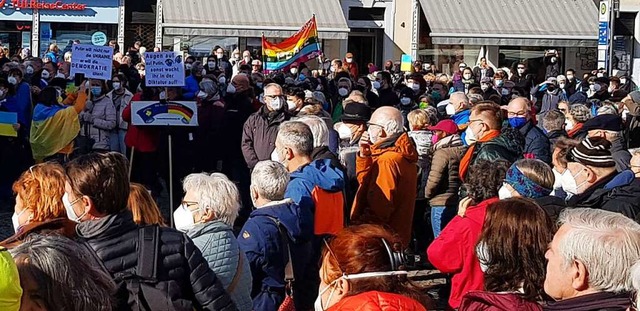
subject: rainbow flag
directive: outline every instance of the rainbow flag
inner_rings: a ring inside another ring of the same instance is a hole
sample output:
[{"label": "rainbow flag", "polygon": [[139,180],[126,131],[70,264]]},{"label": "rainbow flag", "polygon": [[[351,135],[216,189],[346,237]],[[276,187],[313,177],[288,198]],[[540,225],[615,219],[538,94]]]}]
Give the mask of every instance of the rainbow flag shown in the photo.
[{"label": "rainbow flag", "polygon": [[291,37],[279,43],[271,43],[262,35],[262,53],[265,72],[267,73],[271,71],[286,69],[294,62],[302,63],[319,56],[322,54],[319,42],[315,14],[309,21],[302,26],[302,28]]}]

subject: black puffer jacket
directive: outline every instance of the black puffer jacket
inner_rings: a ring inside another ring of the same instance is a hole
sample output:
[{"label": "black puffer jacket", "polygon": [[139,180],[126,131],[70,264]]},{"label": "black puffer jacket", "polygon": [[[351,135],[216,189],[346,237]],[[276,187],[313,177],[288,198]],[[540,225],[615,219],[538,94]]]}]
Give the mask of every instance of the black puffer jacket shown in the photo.
[{"label": "black puffer jacket", "polygon": [[[171,228],[160,227],[160,254],[158,260],[157,273],[158,283],[155,287],[168,294],[176,310],[237,310],[230,297],[198,249],[186,235]],[[117,214],[108,216],[98,220],[82,222],[76,228],[79,237],[87,242],[112,276],[121,273],[134,272],[137,265],[137,259],[139,227],[133,221],[132,215],[128,210]],[[127,310],[126,303],[127,297],[117,297],[120,306],[117,310]]]}]

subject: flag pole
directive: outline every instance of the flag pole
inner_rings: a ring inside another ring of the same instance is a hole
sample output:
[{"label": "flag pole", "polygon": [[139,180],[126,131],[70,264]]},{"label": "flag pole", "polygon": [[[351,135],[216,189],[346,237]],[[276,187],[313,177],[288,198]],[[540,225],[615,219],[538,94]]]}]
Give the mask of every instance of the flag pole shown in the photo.
[{"label": "flag pole", "polygon": [[263,64],[263,70],[266,74],[267,63],[267,59],[265,51],[265,45],[264,47],[265,37],[264,32],[262,32],[261,37],[262,37],[261,44],[262,49],[261,51],[262,55],[261,56]]}]

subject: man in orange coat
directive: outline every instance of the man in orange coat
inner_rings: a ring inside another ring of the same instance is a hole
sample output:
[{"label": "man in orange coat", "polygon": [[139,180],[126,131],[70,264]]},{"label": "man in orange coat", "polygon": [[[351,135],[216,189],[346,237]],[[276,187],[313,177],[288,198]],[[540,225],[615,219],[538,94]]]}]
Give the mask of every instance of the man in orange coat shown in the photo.
[{"label": "man in orange coat", "polygon": [[399,110],[392,107],[381,107],[374,112],[368,125],[368,129],[363,136],[360,142],[360,149],[356,161],[356,170],[359,186],[353,206],[351,215],[352,223],[368,223],[388,226],[400,236],[404,247],[408,247],[410,241],[417,188],[417,165],[418,155],[413,142],[403,130],[403,119]]}]

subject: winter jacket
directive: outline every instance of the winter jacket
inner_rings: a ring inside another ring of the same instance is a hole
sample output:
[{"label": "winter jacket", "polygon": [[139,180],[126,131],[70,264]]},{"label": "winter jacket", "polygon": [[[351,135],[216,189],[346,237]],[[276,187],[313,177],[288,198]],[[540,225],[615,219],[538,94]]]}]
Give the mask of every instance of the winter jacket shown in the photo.
[{"label": "winter jacket", "polygon": [[[131,124],[131,105],[128,105],[123,109],[122,116],[123,121],[128,123],[128,129],[125,135],[125,145],[130,148],[135,148],[136,151],[143,152],[154,152],[157,150],[160,138],[160,132],[158,127],[142,126],[138,126]],[[133,102],[141,99],[140,93],[133,96]]]},{"label": "winter jacket", "polygon": [[[285,297],[284,290],[285,286],[284,273],[286,262],[285,248],[278,228],[272,218],[277,219],[286,230],[288,236],[295,279],[294,292],[298,292],[299,288],[308,287],[306,279],[302,277],[308,265],[313,264],[310,260],[311,248],[311,241],[313,237],[313,214],[308,209],[302,209],[290,199],[277,202],[272,202],[251,212],[238,237],[238,244],[245,253],[249,262],[253,278],[252,296],[253,300],[253,310],[276,311]],[[309,303],[313,304],[314,297]]]},{"label": "winter jacket", "polygon": [[408,311],[426,311],[426,308],[417,301],[406,296],[393,293],[373,291],[366,292],[351,296],[344,297],[328,309],[326,311]]},{"label": "winter jacket", "polygon": [[526,92],[530,92],[534,85],[533,79],[533,75],[532,74],[528,74],[526,73],[522,75],[520,75],[516,72],[511,78],[510,80],[515,83],[516,87],[520,88]]},{"label": "winter jacket", "polygon": [[[538,115],[543,115],[552,110],[556,110],[560,101],[567,100],[566,96],[558,88],[551,94],[546,91],[546,85],[542,87],[538,86],[534,87],[531,91],[531,95],[536,97],[538,99],[534,105]],[[542,118],[538,117],[539,121]]]},{"label": "winter jacket", "polygon": [[196,96],[196,95],[199,91],[199,83],[196,77],[192,74],[185,78],[185,85],[182,89],[182,95],[185,100],[195,100]]},{"label": "winter jacket", "polygon": [[548,164],[552,163],[551,162],[551,155],[550,146],[548,138],[541,129],[534,125],[530,119],[524,126],[519,129],[520,133],[525,137],[524,152],[524,157],[538,159]]},{"label": "winter jacket", "polygon": [[252,310],[251,290],[252,286],[252,278],[249,263],[244,252],[240,250],[236,239],[230,226],[218,220],[215,220],[210,222],[197,225],[186,233],[201,252],[209,266],[220,280],[223,286],[240,311],[245,310]]},{"label": "winter jacket", "polygon": [[452,135],[444,138],[436,143],[434,147],[434,151],[425,191],[425,196],[429,201],[431,206],[446,206],[456,208],[458,203],[458,192],[462,183],[459,176],[459,168],[460,162],[466,151],[467,147],[463,145],[459,135]]},{"label": "winter jacket", "polygon": [[422,131],[412,131],[408,132],[409,137],[413,140],[416,150],[418,154],[418,165],[420,169],[419,174],[420,180],[418,184],[418,189],[417,198],[425,198],[425,189],[429,173],[431,167],[432,155],[432,141],[433,131],[420,130]]},{"label": "winter jacket", "polygon": [[497,160],[505,160],[512,164],[523,156],[523,148],[525,139],[519,131],[509,128],[504,128],[499,136],[494,139],[483,143],[477,141],[472,158],[470,163],[472,164],[479,160],[488,160],[493,162]]},{"label": "winter jacket", "polygon": [[[222,158],[222,153],[229,148],[224,144],[222,144],[222,140],[225,135],[230,135],[230,133],[225,133],[222,128],[226,103],[217,97],[216,99],[208,99],[198,102],[198,127],[194,128],[193,140],[197,158],[196,169],[200,171],[210,171],[215,170],[217,161]],[[225,146],[225,148],[220,148],[220,146]]]},{"label": "winter jacket", "polygon": [[[81,124],[81,134],[84,136],[88,136],[96,141],[93,146],[93,150],[110,150],[110,132],[116,128],[117,124],[117,113],[115,108],[111,99],[106,96],[101,97],[87,102],[85,109],[79,116],[82,121]],[[89,133],[84,132],[87,127],[89,129]]]},{"label": "winter jacket", "polygon": [[567,207],[578,208],[596,208],[599,207],[595,205],[600,197],[601,194],[597,196],[592,198],[592,196],[597,190],[602,188],[616,177],[617,173],[613,173],[609,175],[602,178],[594,184],[587,188],[583,193],[571,196],[567,202]]},{"label": "winter jacket", "polygon": [[358,143],[361,137],[357,137],[351,141],[343,141],[340,148],[339,147],[338,157],[346,172],[345,177],[347,192],[347,206],[350,212],[356,193],[359,187],[356,171],[356,159],[359,148]]},{"label": "winter jacket", "polygon": [[0,243],[0,247],[11,249],[20,245],[30,234],[49,235],[60,235],[73,239],[76,235],[75,231],[76,223],[68,219],[65,214],[65,218],[58,218],[48,219],[41,222],[30,222],[19,227],[17,232],[12,236],[1,242]]},{"label": "winter jacket", "polygon": [[548,196],[544,197],[533,199],[538,203],[551,219],[555,225],[562,211],[567,208],[565,200],[562,198],[554,196]]},{"label": "winter jacket", "polygon": [[375,109],[380,107],[387,106],[397,106],[399,103],[399,99],[397,95],[393,90],[392,88],[388,88],[386,89],[382,89],[378,90],[378,102],[376,103],[370,103],[370,106]]},{"label": "winter jacket", "polygon": [[403,133],[386,139],[371,146],[371,156],[365,157],[356,156],[357,176],[360,186],[357,192],[351,214],[351,220],[355,223],[369,223],[385,225],[396,232],[400,237],[404,247],[408,247],[411,236],[411,226],[414,210],[417,190],[418,154],[407,133]]},{"label": "winter jacket", "polygon": [[488,77],[492,79],[493,79],[495,73],[494,72],[493,68],[489,67],[486,68],[484,76],[482,74],[482,68],[479,66],[477,66],[473,68],[473,74],[476,80],[476,83],[480,84],[482,78],[484,77]]},{"label": "winter jacket", "polygon": [[548,303],[543,309],[545,311],[627,311],[631,304],[630,294],[625,292],[620,293],[604,292],[599,292],[597,293],[589,294],[568,299]]},{"label": "winter jacket", "polygon": [[484,286],[484,275],[481,269],[475,250],[477,242],[482,230],[486,214],[486,210],[487,206],[499,200],[498,198],[490,198],[466,209],[465,217],[455,216],[447,226],[443,229],[441,233],[427,249],[428,259],[435,267],[443,273],[453,274],[451,282],[451,293],[449,297],[449,306],[454,309],[459,307],[462,299],[469,291],[478,290],[483,290]]},{"label": "winter jacket", "polygon": [[462,111],[455,113],[451,118],[456,124],[460,130],[465,130],[470,121],[470,116],[471,110],[467,109]]},{"label": "winter jacket", "polygon": [[625,148],[625,142],[621,138],[617,138],[612,141],[611,149],[611,153],[615,163],[616,163],[616,169],[618,172],[622,172],[630,168],[630,163],[632,156],[630,152]]},{"label": "winter jacket", "polygon": [[[157,276],[158,282],[154,287],[166,293],[176,310],[232,310],[237,309],[216,275],[208,266],[200,251],[186,235],[171,228],[159,227],[159,250],[157,266]],[[78,236],[87,242],[112,276],[130,273],[134,273],[137,266],[138,252],[140,246],[138,225],[134,223],[131,212],[125,209],[124,211],[95,220],[85,221],[79,224],[76,229]],[[118,310],[129,310],[122,304],[126,304],[127,296],[118,296],[119,306]]]},{"label": "winter jacket", "polygon": [[245,91],[244,92],[231,95],[229,95],[225,98],[226,106],[222,123],[223,134],[221,143],[226,147],[223,152],[225,159],[242,159],[242,144],[243,128],[245,123],[254,111],[252,104],[252,100]]},{"label": "winter jacket", "polygon": [[640,179],[636,178],[632,171],[628,170],[618,174],[601,188],[596,190],[584,201],[579,205],[582,207],[590,207],[620,213],[640,223]]},{"label": "winter jacket", "polygon": [[289,119],[288,115],[285,111],[272,112],[264,105],[256,112],[251,115],[244,124],[242,139],[242,150],[244,158],[249,168],[252,169],[260,161],[271,159],[271,154],[275,148],[275,141],[277,136],[279,125]]},{"label": "winter jacket", "polygon": [[118,95],[114,93],[114,91],[109,92],[106,96],[113,104],[116,111],[117,118],[116,123],[117,121],[116,129],[127,130],[128,126],[128,121],[123,120],[123,113],[125,108],[128,107],[133,98],[133,94],[129,90],[125,89],[122,95],[120,103],[114,102],[114,97],[118,97]]},{"label": "winter jacket", "polygon": [[516,293],[496,293],[480,291],[472,291],[465,295],[460,306],[459,311],[510,311],[514,310],[523,311],[541,311],[542,307],[537,303],[526,300],[520,295]]},{"label": "winter jacket", "polygon": [[343,70],[349,73],[352,79],[355,79],[359,77],[359,75],[358,64],[354,61],[353,61],[350,63],[346,62],[346,59],[343,59]]},{"label": "winter jacket", "polygon": [[559,139],[563,137],[566,138],[568,137],[568,133],[563,129],[561,130],[557,130],[551,131],[547,133],[547,137],[549,141],[550,150],[554,150],[553,149],[556,143]]},{"label": "winter jacket", "polygon": [[0,100],[0,106],[5,111],[17,113],[17,120],[21,127],[27,131],[27,135],[31,125],[32,115],[32,110],[31,89],[28,83],[23,81],[17,85],[15,95],[8,95],[4,100]]}]

